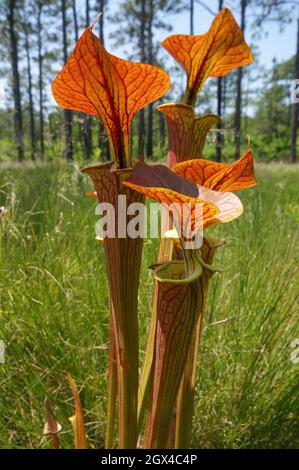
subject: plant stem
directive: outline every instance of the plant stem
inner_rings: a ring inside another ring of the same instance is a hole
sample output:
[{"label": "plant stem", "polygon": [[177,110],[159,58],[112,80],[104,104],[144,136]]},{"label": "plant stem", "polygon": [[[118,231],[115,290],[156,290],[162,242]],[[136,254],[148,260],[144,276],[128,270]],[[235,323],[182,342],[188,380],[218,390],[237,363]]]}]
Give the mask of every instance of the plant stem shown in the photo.
[{"label": "plant stem", "polygon": [[[157,303],[158,287],[156,279],[154,282],[154,288],[152,312],[149,329],[145,356],[143,365],[138,394],[138,432],[140,434],[145,414],[151,387],[151,379],[154,349],[155,336],[157,320],[157,314],[156,307]],[[173,239],[169,238],[162,238],[160,241],[158,256],[157,261],[159,263],[173,259],[177,259],[178,253],[174,246]]]},{"label": "plant stem", "polygon": [[[189,448],[191,442],[192,422],[194,411],[194,403],[197,374],[198,358],[203,319],[209,280],[212,274],[210,270],[204,268],[199,285],[199,313],[195,330],[192,337],[182,379],[179,390],[176,405],[176,421],[175,444],[175,448]],[[201,250],[201,257],[204,263],[208,265],[212,263],[216,249],[221,246],[224,242],[205,238]]]},{"label": "plant stem", "polygon": [[193,335],[181,383],[177,399],[176,410],[175,448],[180,449],[186,449],[190,447],[192,428],[192,422],[194,411],[194,401],[196,381],[197,364],[200,340],[203,314],[203,311],[197,321],[196,330]]},{"label": "plant stem", "polygon": [[[150,389],[150,382],[152,370],[153,355],[154,351],[154,346],[156,327],[157,318],[156,310],[153,305],[153,307],[148,336],[148,340],[147,345],[139,387],[138,394],[138,402],[137,425],[138,433],[142,432],[141,431],[142,425],[144,418],[148,401]],[[155,300],[156,288],[154,290],[154,302]]]},{"label": "plant stem", "polygon": [[107,422],[105,440],[105,448],[110,450],[113,446],[113,442],[114,424],[116,405],[117,395],[117,364],[116,360],[115,339],[115,334],[114,317],[113,308],[110,300],[110,335],[109,358],[109,362],[108,395],[107,418]]},{"label": "plant stem", "polygon": [[132,203],[144,203],[144,197],[122,184],[123,180],[129,177],[131,173],[130,169],[118,170],[113,170],[111,162],[106,164],[92,165],[85,168],[81,171],[90,175],[95,185],[99,202],[108,203],[114,208],[114,217],[115,237],[106,236],[103,243],[106,261],[110,299],[114,318],[115,348],[116,353],[119,406],[119,448],[135,448],[137,443],[137,409],[138,387],[139,355],[138,308],[138,292],[143,243],[141,238],[131,238],[127,236],[127,228],[130,217],[127,212],[128,206]]}]

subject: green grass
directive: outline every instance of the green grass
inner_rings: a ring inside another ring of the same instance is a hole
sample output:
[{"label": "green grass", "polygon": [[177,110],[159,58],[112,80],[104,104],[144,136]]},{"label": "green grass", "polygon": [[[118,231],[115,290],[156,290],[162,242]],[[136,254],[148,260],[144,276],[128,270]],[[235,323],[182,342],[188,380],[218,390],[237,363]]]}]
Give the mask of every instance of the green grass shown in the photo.
[{"label": "green grass", "polygon": [[[53,401],[56,416],[64,428],[60,438],[64,447],[73,447],[73,436],[68,418],[75,410],[66,378],[66,370],[72,373],[79,387],[85,411],[89,441],[95,447],[102,447],[105,426],[107,349],[108,329],[107,288],[102,249],[94,239],[94,203],[83,193],[92,187],[89,182],[74,166],[17,167],[0,168],[0,206],[6,207],[0,216],[0,337],[6,344],[6,363],[0,366],[1,397],[0,402],[0,448],[49,448],[49,442],[43,435],[45,395]],[[258,165],[258,187],[240,193],[245,209],[244,215],[235,222],[211,230],[210,235],[226,239],[227,245],[220,249],[215,264],[221,264],[227,271],[214,276],[210,288],[202,341],[193,438],[193,447],[223,448],[298,447],[298,421],[299,409],[298,366],[291,362],[291,342],[299,336],[298,324],[299,302],[299,245],[298,241],[299,215],[299,167]],[[147,267],[155,261],[157,241],[149,240],[145,244],[140,297],[140,324],[142,354],[145,346],[147,324],[150,315],[152,278]]]}]

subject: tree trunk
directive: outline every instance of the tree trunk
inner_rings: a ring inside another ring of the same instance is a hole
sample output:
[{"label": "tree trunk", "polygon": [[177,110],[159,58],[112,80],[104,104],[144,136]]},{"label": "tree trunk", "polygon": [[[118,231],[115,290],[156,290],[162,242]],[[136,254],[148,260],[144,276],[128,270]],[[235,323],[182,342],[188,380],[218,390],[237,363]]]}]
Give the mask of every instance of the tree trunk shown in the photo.
[{"label": "tree trunk", "polygon": [[[297,160],[297,139],[298,117],[298,107],[299,105],[296,103],[292,103],[291,106],[291,162],[296,164]],[[297,39],[295,67],[295,79],[299,79],[299,17],[297,20]]]},{"label": "tree trunk", "polygon": [[9,29],[9,33],[11,53],[11,60],[13,84],[14,112],[14,117],[15,133],[18,157],[19,161],[23,161],[24,157],[23,125],[22,116],[22,105],[21,100],[20,79],[19,74],[18,51],[18,42],[14,27],[15,18],[14,17],[16,4],[15,0],[10,0],[8,4],[7,16],[7,20]]},{"label": "tree trunk", "polygon": [[[98,144],[99,148],[103,149],[103,152],[104,160],[110,160],[110,151],[109,144],[104,127],[101,121],[99,121],[98,132]],[[107,1],[105,0],[98,0],[98,13],[102,13],[102,14],[98,22],[99,30],[99,37],[103,44],[104,44],[104,29],[105,9],[105,5],[106,7]]]},{"label": "tree trunk", "polygon": [[[238,159],[240,158],[240,149],[241,137],[240,132],[241,132],[242,102],[242,84],[243,70],[240,66],[237,71],[237,82],[236,87],[237,91],[236,100],[234,127],[235,127],[235,158]],[[241,28],[244,34],[245,26],[245,16],[246,12],[247,0],[241,0]]]},{"label": "tree trunk", "polygon": [[34,106],[32,92],[32,78],[31,67],[30,52],[29,39],[28,24],[25,27],[25,45],[27,64],[28,86],[28,97],[29,105],[30,127],[31,150],[31,158],[34,162],[35,158],[36,149],[35,140],[35,127],[34,110]]},{"label": "tree trunk", "polygon": [[98,3],[98,13],[102,13],[102,14],[98,22],[99,30],[99,37],[104,45],[104,9],[106,3],[108,3],[104,0],[99,0]]},{"label": "tree trunk", "polygon": [[[141,62],[145,62],[145,37],[146,9],[146,5],[145,0],[141,0],[140,34],[140,60]],[[139,156],[140,156],[143,149],[144,144],[145,124],[145,116],[144,109],[141,109],[139,113],[139,143],[138,148]]]},{"label": "tree trunk", "polygon": [[147,130],[146,149],[146,154],[149,159],[153,156],[153,105],[152,103],[148,106],[147,121]]},{"label": "tree trunk", "polygon": [[73,19],[74,20],[75,38],[77,43],[79,38],[78,27],[77,11],[76,4],[76,0],[72,0]]},{"label": "tree trunk", "polygon": [[[220,122],[217,126],[216,146],[216,160],[217,162],[221,162],[222,158],[222,138],[221,131],[222,125]],[[217,113],[219,117],[222,117],[222,78],[218,76],[217,81]]]},{"label": "tree trunk", "polygon": [[92,148],[92,119],[89,115],[85,115],[84,117],[84,121],[83,138],[84,144],[85,158],[88,162],[91,158],[93,149]]},{"label": "tree trunk", "polygon": [[[78,42],[79,38],[78,17],[77,12],[77,7],[76,0],[72,0],[72,4],[73,20],[74,24],[75,38],[76,42]],[[83,113],[79,113],[78,131],[79,135],[80,146],[81,146],[83,153],[85,153],[84,142],[83,143],[82,129],[81,122],[84,122],[85,117]]]},{"label": "tree trunk", "polygon": [[193,35],[194,33],[194,0],[190,0],[190,34]]},{"label": "tree trunk", "polygon": [[222,115],[225,116],[226,116],[227,102],[227,76],[224,76],[222,79]]},{"label": "tree trunk", "polygon": [[[165,143],[166,139],[166,131],[165,118],[163,114],[164,113],[159,112],[158,114],[159,120],[159,145],[160,151],[164,150]],[[162,102],[158,103],[161,104],[162,104]]]},{"label": "tree trunk", "polygon": [[41,21],[42,13],[42,9],[43,5],[40,0],[38,3],[38,15],[37,19],[38,33],[38,69],[39,77],[38,81],[39,93],[39,119],[40,127],[39,131],[40,139],[40,154],[42,160],[45,152],[44,137],[44,119],[43,96],[43,68],[42,45],[42,19]]},{"label": "tree trunk", "polygon": [[[148,106],[147,125],[147,137],[146,154],[149,159],[153,156],[153,105],[152,103]],[[149,0],[149,7],[148,30],[148,60],[150,64],[153,64],[153,33],[152,28],[154,12],[154,0]]]},{"label": "tree trunk", "polygon": [[89,0],[85,0],[85,10],[86,28],[90,25],[90,4]]},{"label": "tree trunk", "polygon": [[[65,145],[66,157],[67,161],[73,161],[73,153],[72,130],[72,112],[69,110],[64,110],[64,116],[65,138]],[[63,51],[64,63],[66,63],[68,58],[67,49],[67,34],[66,11],[66,0],[61,0],[62,25],[63,31]]]},{"label": "tree trunk", "polygon": [[[92,121],[91,116],[85,114],[84,116],[83,135],[85,158],[88,162],[91,158],[93,149],[92,148]],[[90,24],[90,4],[89,0],[85,0],[86,25],[86,29]]]},{"label": "tree trunk", "polygon": [[[222,158],[222,141],[221,128],[222,126],[220,122],[217,126],[218,132],[217,131],[216,146],[216,161],[221,162]],[[217,80],[217,113],[221,118],[222,114],[222,77],[218,77]],[[222,10],[223,6],[223,0],[219,0],[219,9],[218,7],[219,12]]]}]

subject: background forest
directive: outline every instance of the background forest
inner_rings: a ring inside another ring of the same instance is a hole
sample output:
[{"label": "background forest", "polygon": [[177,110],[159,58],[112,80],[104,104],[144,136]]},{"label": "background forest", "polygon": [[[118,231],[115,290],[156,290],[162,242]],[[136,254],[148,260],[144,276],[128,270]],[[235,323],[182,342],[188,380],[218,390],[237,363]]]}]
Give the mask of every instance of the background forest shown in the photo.
[{"label": "background forest", "polygon": [[[263,39],[274,25],[278,26],[282,35],[287,34],[289,26],[297,22],[299,2],[291,0],[243,0],[239,1],[152,0],[3,0],[0,5],[1,63],[0,138],[0,161],[15,160],[43,160],[64,159],[88,160],[109,159],[108,147],[103,127],[95,118],[61,110],[55,104],[51,95],[51,82],[73,49],[76,41],[84,28],[92,22],[99,11],[103,13],[95,31],[104,42],[109,43],[108,49],[121,57],[149,63],[156,61],[170,72],[174,85],[163,101],[179,100],[172,90],[183,90],[184,74],[167,55],[158,43],[172,32],[180,33],[179,17],[188,14],[188,31],[182,32],[194,34],[205,32],[215,13],[225,5],[232,9],[254,52],[256,61],[251,67],[241,68],[223,78],[210,79],[202,95],[198,110],[202,114],[206,112],[216,112],[223,117],[222,130],[210,133],[204,155],[221,160],[240,156],[240,147],[247,145],[247,135],[250,136],[255,158],[265,161],[282,160],[295,162],[297,158],[297,147],[298,107],[291,103],[291,81],[299,76],[299,45],[298,32],[291,37],[293,53],[288,59],[280,63],[275,59],[275,48],[272,53],[273,61],[266,67],[260,59],[260,52]],[[132,145],[134,155],[138,155],[138,147],[143,135],[147,158],[164,159],[167,149],[165,124],[163,116],[155,110],[155,105],[151,105],[146,111],[142,110],[133,122]]]}]

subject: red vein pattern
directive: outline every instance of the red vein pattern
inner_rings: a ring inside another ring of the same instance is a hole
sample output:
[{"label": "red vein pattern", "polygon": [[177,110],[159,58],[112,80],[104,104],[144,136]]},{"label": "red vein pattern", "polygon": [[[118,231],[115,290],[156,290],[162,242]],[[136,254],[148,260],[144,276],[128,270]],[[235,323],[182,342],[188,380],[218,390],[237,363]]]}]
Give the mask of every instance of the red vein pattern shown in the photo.
[{"label": "red vein pattern", "polygon": [[175,104],[171,103],[158,106],[157,109],[165,115],[168,129],[168,161],[167,163],[170,169],[177,163],[200,157],[202,153],[206,138],[208,132],[213,125],[221,122],[220,116],[209,114],[201,117],[197,117],[192,106],[181,104]]},{"label": "red vein pattern", "polygon": [[161,43],[173,57],[185,70],[188,76],[187,85],[187,89],[184,101],[187,104],[194,105],[198,94],[206,80],[210,76],[223,76],[238,67],[246,65],[253,61],[253,57],[249,48],[245,41],[241,30],[235,20],[233,15],[229,9],[224,8],[215,18],[208,32],[202,35],[172,35]]},{"label": "red vein pattern", "polygon": [[[127,416],[120,415],[120,447],[125,448],[135,448],[137,439],[137,404],[138,382],[138,356],[139,352],[138,341],[138,292],[143,242],[141,238],[118,237],[119,225],[123,215],[127,213],[128,206],[132,203],[144,203],[144,196],[123,185],[123,180],[131,175],[131,170],[112,170],[112,163],[92,165],[85,168],[81,171],[88,174],[92,178],[97,194],[100,203],[111,203],[115,210],[115,220],[116,238],[105,237],[103,241],[107,268],[110,299],[114,316],[116,357],[118,366],[118,382],[119,410],[126,409]],[[118,195],[126,196],[125,205],[123,213],[119,214]],[[133,216],[128,215],[123,222],[125,229]],[[129,403],[129,407],[124,407],[124,403]]]},{"label": "red vein pattern", "polygon": [[85,30],[80,38],[73,52],[65,65],[53,82],[52,87],[53,97],[62,108],[75,110],[96,116],[101,118],[107,134],[112,152],[113,159],[118,163],[120,167],[130,166],[129,143],[130,125],[136,112],[165,94],[171,84],[167,73],[158,67],[146,64],[127,61],[114,56],[108,53],[101,42],[92,31],[92,25]]},{"label": "red vein pattern", "polygon": [[180,268],[182,277],[184,277],[184,262],[174,262],[163,268],[165,278],[162,282],[157,279],[157,320],[155,336],[152,377],[152,387],[150,399],[150,407],[146,433],[146,448],[165,448],[167,442],[169,427],[174,406],[190,344],[198,315],[199,295],[199,280],[187,284],[184,279],[179,283],[174,285],[166,280],[176,278],[179,273],[178,268]]},{"label": "red vein pattern", "polygon": [[256,179],[254,173],[254,165],[252,153],[249,149],[240,159],[232,163],[218,163],[201,159],[196,159],[183,162],[178,164],[173,167],[173,171],[179,175],[194,183],[216,191],[232,192],[237,190],[249,188],[256,185]]}]

